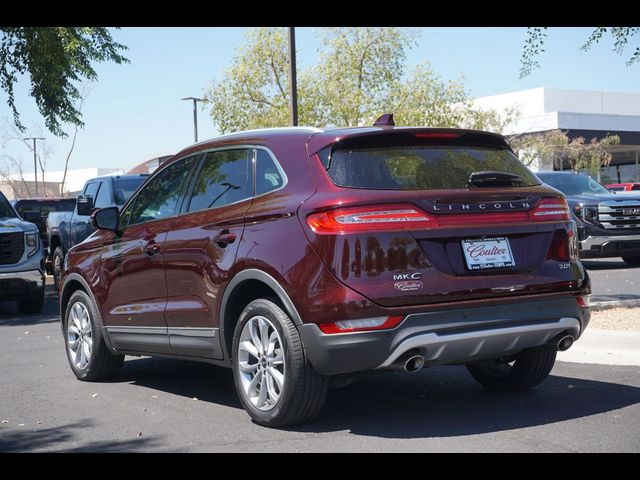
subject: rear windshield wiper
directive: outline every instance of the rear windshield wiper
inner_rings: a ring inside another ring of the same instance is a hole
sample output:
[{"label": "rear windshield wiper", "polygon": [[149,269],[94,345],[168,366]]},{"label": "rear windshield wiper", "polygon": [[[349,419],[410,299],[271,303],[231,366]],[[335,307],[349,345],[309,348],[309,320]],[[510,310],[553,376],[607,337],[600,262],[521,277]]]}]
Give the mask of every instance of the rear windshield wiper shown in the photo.
[{"label": "rear windshield wiper", "polygon": [[468,185],[481,186],[511,186],[523,183],[522,177],[516,174],[498,171],[479,171],[477,172],[472,172],[469,176],[468,181]]}]

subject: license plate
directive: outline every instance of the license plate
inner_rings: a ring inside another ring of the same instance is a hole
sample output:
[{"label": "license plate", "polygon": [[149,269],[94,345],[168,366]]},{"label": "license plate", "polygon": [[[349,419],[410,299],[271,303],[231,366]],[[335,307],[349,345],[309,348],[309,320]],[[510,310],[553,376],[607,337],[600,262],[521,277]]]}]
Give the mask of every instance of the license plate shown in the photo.
[{"label": "license plate", "polygon": [[511,267],[515,266],[513,256],[508,239],[503,237],[493,237],[495,238],[473,239],[466,239],[461,242],[467,265],[470,270],[478,270]]}]

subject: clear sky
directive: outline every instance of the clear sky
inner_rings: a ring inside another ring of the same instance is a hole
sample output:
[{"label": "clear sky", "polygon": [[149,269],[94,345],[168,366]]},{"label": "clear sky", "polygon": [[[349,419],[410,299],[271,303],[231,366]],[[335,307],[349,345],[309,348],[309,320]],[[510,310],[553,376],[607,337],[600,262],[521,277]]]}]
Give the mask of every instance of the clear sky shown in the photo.
[{"label": "clear sky", "polygon": [[[79,134],[69,168],[103,167],[127,168],[152,157],[176,152],[193,142],[192,104],[179,98],[198,95],[230,65],[235,49],[242,44],[246,28],[219,28],[125,28],[113,32],[114,39],[130,48],[126,55],[132,63],[126,65],[98,64],[99,81],[91,84],[83,115],[86,126]],[[526,29],[520,27],[474,28],[430,27],[422,29],[417,45],[408,54],[409,67],[428,60],[437,73],[447,80],[464,75],[469,94],[474,97],[538,87],[635,92],[639,91],[640,65],[625,66],[626,58],[611,52],[612,42],[607,39],[587,53],[578,50],[592,29],[588,28],[550,28],[545,52],[539,58],[542,67],[526,79],[518,79],[519,62]],[[16,98],[29,137],[35,134],[37,125],[45,125],[33,101],[28,96],[28,82],[23,80],[17,87]],[[313,28],[297,28],[298,67],[313,66],[319,44]],[[45,130],[46,143],[54,148],[46,170],[62,170],[70,139],[57,139]],[[207,110],[199,110],[199,137],[204,140],[217,134]],[[4,153],[23,158],[28,172],[32,154],[23,145],[13,142],[5,146]],[[5,95],[0,92],[0,118],[11,118]]]}]

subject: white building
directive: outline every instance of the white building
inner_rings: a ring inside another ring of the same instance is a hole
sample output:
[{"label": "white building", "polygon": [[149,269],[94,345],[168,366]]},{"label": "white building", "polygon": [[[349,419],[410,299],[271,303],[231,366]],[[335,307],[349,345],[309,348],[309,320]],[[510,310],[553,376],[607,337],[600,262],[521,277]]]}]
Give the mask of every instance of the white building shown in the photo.
[{"label": "white building", "polygon": [[[610,165],[602,168],[600,173],[603,183],[640,182],[640,93],[633,93],[598,91],[568,90],[548,88],[537,88],[509,93],[477,98],[474,102],[477,107],[502,111],[508,108],[518,107],[520,118],[503,134],[508,135],[536,133],[557,129],[567,131],[569,138],[584,137],[587,142],[593,138],[601,139],[608,134],[619,135],[621,144],[608,148],[613,157]],[[554,168],[550,163],[544,161],[538,167],[541,171]]]},{"label": "white building", "polygon": [[[100,176],[124,174],[124,170],[115,168],[99,168],[68,169],[64,186],[64,191],[60,192],[64,171],[45,171],[45,184],[43,189],[41,173],[38,174],[38,196],[62,196],[73,196],[80,192],[87,180]],[[28,173],[24,172],[22,177],[18,174],[11,175],[8,180],[0,182],[0,189],[5,195],[9,199],[25,197],[36,197],[35,190],[34,173]]]}]

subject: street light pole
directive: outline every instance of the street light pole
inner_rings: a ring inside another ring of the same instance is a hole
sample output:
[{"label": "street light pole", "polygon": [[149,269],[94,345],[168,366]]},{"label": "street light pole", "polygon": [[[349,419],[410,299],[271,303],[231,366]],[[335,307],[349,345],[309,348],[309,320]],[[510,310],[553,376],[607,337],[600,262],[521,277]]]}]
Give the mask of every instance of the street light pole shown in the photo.
[{"label": "street light pole", "polygon": [[[38,173],[37,166],[36,140],[45,140],[45,138],[41,137],[28,137],[23,139],[26,141],[31,140],[33,140],[33,144],[34,166],[34,175],[35,187],[35,191],[36,197],[38,194],[38,184],[37,175]],[[43,183],[43,190],[45,189],[45,185]]]},{"label": "street light pole", "polygon": [[291,123],[293,127],[298,125],[297,89],[296,66],[295,36],[295,27],[289,27],[289,74],[290,96]]},{"label": "street light pole", "polygon": [[194,142],[198,142],[198,137],[197,116],[197,102],[203,102],[205,99],[193,97],[187,97],[180,99],[183,100],[192,100],[193,102],[193,110],[194,132]]}]

